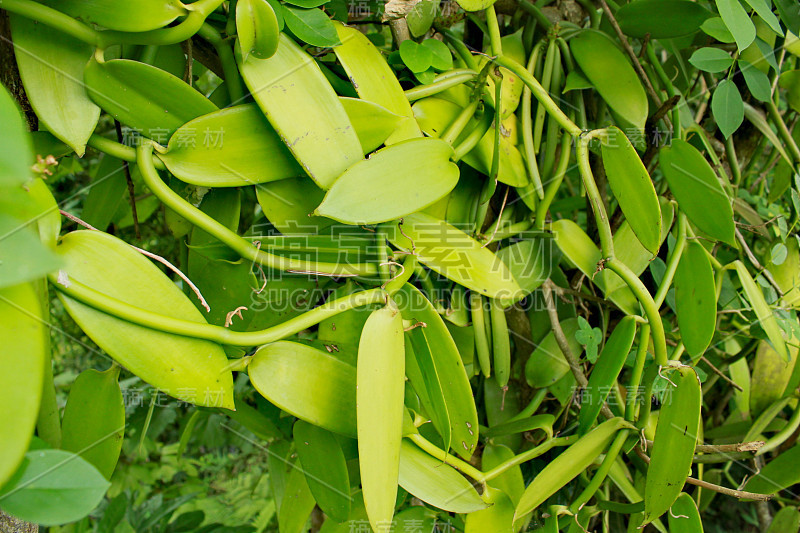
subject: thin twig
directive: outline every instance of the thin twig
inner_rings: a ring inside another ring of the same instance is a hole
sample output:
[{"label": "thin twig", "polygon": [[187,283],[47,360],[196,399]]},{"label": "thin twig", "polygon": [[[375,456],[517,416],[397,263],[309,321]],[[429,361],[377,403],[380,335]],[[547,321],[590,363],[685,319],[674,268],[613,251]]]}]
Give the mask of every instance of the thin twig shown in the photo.
[{"label": "thin twig", "polygon": [[[754,493],[750,492],[732,489],[711,483],[690,476],[686,478],[686,483],[710,490],[733,497],[740,499],[747,499],[759,501],[766,501],[771,499],[772,495]],[[650,463],[650,457],[645,454],[638,445],[634,448],[637,455],[648,464]]]},{"label": "thin twig", "polygon": [[[210,312],[210,308],[199,289],[188,277],[170,262],[163,257],[130,244],[126,243],[132,248],[142,254],[164,265],[172,271],[186,283],[196,295],[201,305],[205,308],[207,312]],[[101,231],[74,215],[63,210],[59,210],[62,215],[72,221],[90,230]]]},{"label": "thin twig", "polygon": [[[141,240],[137,209],[134,188],[134,184],[130,172],[128,161],[122,160],[124,173],[126,178],[130,206],[131,204],[132,217],[135,234],[137,240]],[[118,142],[122,145],[123,139],[121,125],[118,120],[114,120],[115,128]]]},{"label": "thin twig", "polygon": [[[543,295],[545,302],[553,333],[557,343],[565,358],[577,382],[582,389],[588,387],[588,381],[577,359],[570,348],[568,340],[561,327],[556,307],[553,300],[551,290],[552,284],[548,279],[542,287]],[[601,408],[602,414],[609,419],[616,417],[604,402]]]},{"label": "thin twig", "polygon": [[[695,446],[695,452],[700,453],[715,453],[738,452],[754,452],[759,450],[766,443],[763,441],[752,441],[748,442],[714,445],[704,444],[699,444]],[[647,440],[648,449],[652,447],[654,441]]]},{"label": "thin twig", "polygon": [[186,54],[186,60],[183,78],[184,82],[189,83],[187,84],[192,85],[193,71],[193,51],[192,40],[188,39],[182,43],[184,51]]},{"label": "thin twig", "polygon": [[730,379],[704,356],[701,356],[700,359],[708,365],[712,371],[739,391],[743,391],[743,388]]}]

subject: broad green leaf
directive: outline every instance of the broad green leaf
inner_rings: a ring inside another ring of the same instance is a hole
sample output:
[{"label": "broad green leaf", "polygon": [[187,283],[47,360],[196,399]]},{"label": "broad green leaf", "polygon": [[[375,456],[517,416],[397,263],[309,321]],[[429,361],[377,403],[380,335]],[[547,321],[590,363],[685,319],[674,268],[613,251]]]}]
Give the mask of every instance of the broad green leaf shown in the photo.
[{"label": "broad green leaf", "polygon": [[81,217],[87,223],[103,231],[107,229],[119,207],[127,194],[127,182],[122,160],[115,158],[111,155],[103,154],[94,172],[89,188],[89,192],[84,201]]},{"label": "broad green leaf", "polygon": [[515,521],[537,508],[554,494],[591,465],[613,440],[619,430],[627,424],[620,418],[614,418],[601,424],[579,439],[546,465],[534,478],[527,487],[515,509]]},{"label": "broad green leaf", "polygon": [[572,70],[567,75],[563,92],[566,93],[573,90],[591,89],[593,86],[591,82],[578,70]]},{"label": "broad green leaf", "polygon": [[679,367],[665,376],[673,383],[667,383],[668,389],[660,409],[651,456],[651,460],[647,470],[645,493],[645,523],[649,523],[669,510],[680,493],[690,471],[699,429],[702,399],[701,385],[693,369],[686,367]]},{"label": "broad green leaf", "polygon": [[[170,138],[167,152],[158,155],[172,174],[185,182],[208,187],[238,187],[307,175],[255,104],[246,104],[219,110],[191,121],[179,128]],[[382,144],[402,119],[373,103],[356,99],[341,97],[340,100],[357,133],[364,152],[368,153]],[[318,204],[313,204],[303,216],[307,215]]]},{"label": "broad green leaf", "polygon": [[[226,370],[227,359],[222,348],[215,343],[157,331],[125,321],[94,309],[59,292],[59,297],[70,315],[86,334],[121,365],[151,385],[176,398],[199,405],[233,409],[233,387],[231,370]],[[72,231],[63,238],[56,251],[64,261],[65,266],[60,276],[65,284],[75,280],[99,292],[144,310],[193,322],[206,323],[202,314],[173,282],[145,257],[117,238],[100,231]]]},{"label": "broad green leaf", "polygon": [[0,288],[12,286],[42,277],[58,268],[62,263],[56,255],[42,243],[36,230],[35,217],[28,222],[23,222],[0,211],[0,243]]},{"label": "broad green leaf", "polygon": [[378,104],[367,100],[345,97],[338,97],[342,104],[358,136],[364,155],[369,154],[385,143],[389,144],[388,140],[402,123],[407,122],[405,118],[390,111]]},{"label": "broad green leaf", "polygon": [[91,101],[82,83],[84,67],[92,55],[91,46],[41,23],[13,13],[10,17],[17,64],[27,97],[39,120],[51,133],[71,147],[79,156],[83,156],[87,140],[94,130],[99,118],[100,108]]},{"label": "broad green leaf", "polygon": [[423,501],[435,507],[449,512],[462,513],[471,513],[488,507],[467,479],[454,468],[431,456],[418,447],[408,439],[403,439],[400,455],[399,484],[411,494]]},{"label": "broad green leaf", "polygon": [[638,129],[643,130],[648,114],[648,103],[646,94],[633,68],[624,54],[610,38],[596,30],[585,30],[570,40],[570,47],[575,60],[587,78],[594,86],[600,95],[617,114]]},{"label": "broad green leaf", "polygon": [[[525,489],[524,481],[521,469],[519,465],[515,465],[505,471],[490,482],[492,486],[501,490],[507,495],[516,506]],[[506,446],[489,443],[484,448],[481,460],[481,464],[484,472],[487,472],[514,457],[514,452]]]},{"label": "broad green leaf", "polygon": [[343,522],[348,519],[351,507],[350,484],[345,457],[340,444],[332,433],[299,419],[294,425],[293,434],[299,462],[306,477],[306,481],[314,499],[325,514],[338,522]]},{"label": "broad green leaf", "polygon": [[405,217],[402,222],[392,224],[387,226],[388,239],[396,246],[407,251],[415,251],[420,262],[442,275],[485,296],[502,299],[512,299],[517,298],[521,289],[506,265],[488,249],[482,246],[467,234],[445,222],[421,213],[415,213]]},{"label": "broad green leaf", "polygon": [[[744,487],[745,491],[763,494],[774,494],[800,482],[800,470],[796,466],[800,460],[800,445],[796,444],[773,459],[760,469],[758,473],[748,480]],[[2,500],[0,500],[0,505],[2,505]]]},{"label": "broad green leaf", "polygon": [[733,63],[733,60],[730,54],[726,51],[719,48],[709,47],[705,47],[697,50],[689,57],[689,62],[694,66],[700,70],[713,73],[726,71]]},{"label": "broad green leaf", "polygon": [[781,288],[784,293],[782,300],[786,306],[797,306],[800,301],[800,246],[797,239],[787,239],[785,244],[787,251],[787,255],[786,260],[777,265],[771,260],[767,267],[773,275],[776,282]]},{"label": "broad green leaf", "polygon": [[753,279],[747,270],[746,266],[741,261],[737,260],[733,264],[738,275],[747,299],[750,303],[755,313],[761,328],[765,331],[772,346],[781,356],[784,360],[789,361],[789,355],[783,335],[771,308],[767,303],[760,288]]},{"label": "broad green leaf", "polygon": [[625,317],[617,325],[608,339],[591,373],[582,402],[578,419],[579,427],[578,432],[582,434],[586,432],[594,422],[615,383],[621,371],[633,344],[636,328],[636,324],[632,317]]},{"label": "broad green leaf", "polygon": [[251,57],[246,60],[239,59],[240,70],[257,103],[280,136],[309,175],[323,189],[329,188],[336,178],[354,163],[362,159],[361,144],[343,107],[316,62],[291,39],[282,34],[277,53],[268,59],[260,60]]},{"label": "broad green leaf", "polygon": [[451,191],[458,181],[459,173],[458,167],[450,161],[452,147],[445,142],[437,139],[420,138],[407,140],[380,150],[367,159],[359,162],[346,170],[333,184],[314,214],[349,224],[372,224],[397,219],[421,210],[437,201]]},{"label": "broad green leaf", "polygon": [[305,175],[305,171],[292,156],[289,150],[255,104],[246,104],[221,109],[195,119],[181,126],[170,138],[166,152],[158,155],[173,175],[185,182],[206,187],[239,187]]},{"label": "broad green leaf", "polygon": [[768,342],[763,340],[758,342],[755,356],[752,361],[752,375],[750,381],[752,385],[750,392],[749,404],[746,408],[755,416],[760,415],[770,406],[786,395],[796,364],[796,359],[798,351],[798,347],[787,345],[790,359],[788,361],[772,348]]},{"label": "broad green leaf", "polygon": [[800,511],[795,507],[787,506],[776,512],[773,518],[767,533],[776,533],[791,532],[800,530]]},{"label": "broad green leaf", "polygon": [[443,320],[423,294],[411,284],[406,284],[393,296],[405,320],[409,320],[415,323],[424,323],[424,337],[427,342],[437,373],[449,417],[454,451],[466,459],[470,458],[479,439],[478,417],[472,390],[457,347]]},{"label": "broad green leaf", "polygon": [[430,68],[432,64],[433,56],[431,49],[420,44],[412,40],[404,40],[399,47],[400,56],[403,62],[412,72],[417,73],[423,72]]},{"label": "broad green leaf", "polygon": [[28,452],[21,466],[10,480],[0,490],[0,508],[18,518],[44,526],[54,526],[76,521],[88,515],[102,500],[110,484],[94,467],[79,456],[63,450],[40,449]]},{"label": "broad green leaf", "polygon": [[442,381],[439,377],[434,356],[425,334],[424,327],[419,326],[409,331],[405,344],[406,364],[406,374],[410,383],[418,397],[421,407],[430,419],[434,427],[441,438],[443,449],[450,450],[452,443],[452,428]]},{"label": "broad green leaf", "polygon": [[552,240],[541,238],[534,238],[522,240],[499,249],[496,254],[510,270],[514,278],[520,286],[524,294],[530,294],[549,278],[554,261],[553,251]]},{"label": "broad green leaf", "polygon": [[696,242],[688,242],[680,259],[674,278],[676,311],[682,340],[687,351],[692,357],[699,357],[704,353],[710,344],[716,328],[716,292],[714,274],[710,261],[702,245]]},{"label": "broad green leaf", "polygon": [[[0,202],[0,212],[10,217],[26,219],[37,215],[35,204],[25,190],[26,183],[31,179],[32,174],[30,166],[34,161],[31,139],[23,115],[16,102],[3,86],[0,90],[0,122],[3,126],[0,130],[0,138],[3,148],[0,158]],[[4,231],[2,235],[8,234]]]},{"label": "broad green leaf", "polygon": [[613,126],[608,129],[608,136],[601,145],[603,164],[609,184],[626,218],[638,239],[647,250],[657,255],[661,240],[661,213],[658,199],[649,174],[633,146],[621,130]]},{"label": "broad green leaf", "polygon": [[785,72],[781,73],[779,80],[780,87],[786,90],[786,98],[791,108],[800,113],[800,70],[790,70]]},{"label": "broad green leaf", "polygon": [[[249,262],[241,261],[237,254],[217,258],[207,250],[213,246],[219,246],[219,250],[225,254],[231,254],[231,250],[225,246],[221,246],[216,238],[198,227],[192,227],[187,244],[189,249],[185,261],[187,275],[197,286],[206,299],[211,311],[206,312],[205,317],[210,324],[229,327],[234,330],[243,331],[249,328],[254,318],[259,318],[269,314],[268,293],[275,288],[273,283],[263,289],[259,295],[252,294],[264,284],[254,274],[253,267]],[[204,195],[199,206],[202,212],[232,231],[238,231],[241,209],[241,191],[237,189],[221,188],[209,191]],[[231,311],[237,308],[241,305],[251,306],[259,312],[244,310],[237,316],[227,315]],[[201,308],[200,302],[195,301],[197,308]],[[226,283],[218,283],[223,278]]]},{"label": "broad green leaf", "polygon": [[356,400],[359,460],[362,490],[370,523],[375,531],[385,531],[393,516],[396,497],[402,435],[404,407],[405,357],[402,315],[391,298],[385,307],[372,312],[365,324],[359,341],[357,371],[357,393]]},{"label": "broad green leaf", "polygon": [[790,31],[795,34],[800,34],[800,9],[794,1],[790,0],[772,0],[779,13],[781,20]]},{"label": "broad green leaf", "polygon": [[[98,105],[116,119],[145,137],[152,139],[160,143],[165,143],[171,134],[181,126],[193,119],[217,110],[215,105],[192,87],[173,75],[147,64],[125,59],[116,59],[100,62],[94,57],[86,66],[83,77],[90,98]],[[217,131],[218,136],[223,134]]]},{"label": "broad green leaf", "polygon": [[261,184],[256,189],[258,200],[267,218],[282,234],[316,233],[330,226],[334,221],[323,217],[309,216],[322,200],[325,194],[311,179],[303,177],[297,177]]},{"label": "broad green leaf", "polygon": [[283,410],[309,423],[349,437],[356,437],[356,369],[328,353],[296,342],[279,341],[264,346],[257,350],[248,366],[248,373],[255,389],[269,401]]},{"label": "broad green leaf", "polygon": [[[571,371],[569,365],[555,339],[554,333],[551,331],[538,345],[527,361],[525,368],[525,377],[530,386],[536,388],[545,388],[551,386]],[[577,319],[569,318],[561,322],[561,326],[573,354],[577,356],[582,353],[582,348],[575,335],[579,328]]]},{"label": "broad green leaf", "polygon": [[628,313],[633,314],[638,311],[638,303],[630,290],[615,273],[605,270],[598,270],[599,263],[602,258],[602,254],[595,244],[577,224],[569,219],[562,219],[554,222],[551,226],[557,245],[569,263],[575,266],[588,277],[616,304]]},{"label": "broad green leaf", "polygon": [[278,44],[279,27],[277,18],[271,4],[265,0],[241,0],[236,3],[236,25],[237,35],[242,54],[245,59],[251,54],[258,58],[263,59],[271,57],[276,51]]},{"label": "broad green leaf", "polygon": [[740,52],[749,46],[756,39],[756,28],[739,0],[715,0],[716,5],[720,15],[724,23],[733,36]]},{"label": "broad green leaf", "polygon": [[633,37],[642,38],[649,34],[652,39],[665,39],[684,36],[696,32],[700,26],[712,14],[699,4],[689,0],[640,0],[622,6],[616,13],[617,20],[624,33]]},{"label": "broad green leaf", "polygon": [[340,44],[334,24],[322,10],[314,8],[307,9],[284,5],[282,7],[282,15],[285,23],[289,30],[300,40],[313,46],[320,47],[327,47],[336,46]]},{"label": "broad green leaf", "polygon": [[766,74],[746,61],[742,60],[738,63],[743,74],[748,88],[753,96],[758,100],[764,102],[770,101],[771,97],[771,85],[769,79]]},{"label": "broad green leaf", "polygon": [[[33,284],[21,284],[0,289],[0,333],[5,343],[4,354],[0,359],[0,403],[3,407],[3,430],[0,434],[0,488],[4,485],[23,460],[35,428],[42,395],[42,386],[45,369],[47,342],[49,335],[46,329],[41,304]],[[4,506],[0,497],[0,507]]]},{"label": "broad green leaf", "polygon": [[487,487],[484,496],[487,502],[491,504],[489,508],[468,514],[465,521],[465,533],[482,533],[490,531],[498,533],[514,533],[516,530],[513,525],[515,505],[507,495],[502,491],[491,487]]},{"label": "broad green leaf", "polygon": [[410,120],[401,120],[395,132],[385,139],[387,145],[410,138],[421,137],[422,134],[416,122],[410,105],[397,78],[381,53],[361,31],[336,23],[336,29],[342,44],[334,48],[334,52],[341,63],[361,99],[376,103],[392,113]]},{"label": "broad green leaf", "polygon": [[141,32],[158,29],[167,26],[179,16],[187,15],[189,11],[179,0],[141,0],[134,2],[128,2],[121,4],[115,0],[48,0],[46,3],[59,10],[85,22],[97,24],[106,28],[116,30],[128,32]]},{"label": "broad green leaf", "polygon": [[121,391],[118,383],[119,367],[115,365],[103,373],[92,369],[82,372],[71,386],[62,421],[62,449],[78,454],[96,468],[105,478],[110,480],[120,455],[125,425],[125,408]]},{"label": "broad green leaf", "polygon": [[681,209],[698,228],[713,238],[732,245],[735,243],[733,213],[730,201],[713,169],[700,152],[688,142],[676,139],[668,146],[662,148],[659,155],[660,167]]},{"label": "broad green leaf", "polygon": [[703,533],[703,526],[699,511],[694,501],[690,495],[682,492],[672,505],[668,520],[671,533]]},{"label": "broad green leaf", "polygon": [[745,0],[748,5],[752,8],[761,19],[764,22],[777,34],[780,36],[785,36],[777,16],[772,11],[772,3],[768,0]]},{"label": "broad green leaf", "polygon": [[280,533],[304,533],[306,523],[316,504],[312,493],[306,481],[306,477],[302,469],[293,464],[286,480],[285,488],[278,512],[278,523]]},{"label": "broad green leaf", "polygon": [[701,26],[701,30],[708,35],[717,40],[724,43],[734,43],[735,39],[728,29],[721,17],[712,17],[706,20]]},{"label": "broad green leaf", "polygon": [[[444,99],[431,97],[420,100],[412,107],[417,121],[422,131],[432,137],[439,137],[458,115],[461,110],[460,105]],[[505,136],[501,135],[500,140],[500,160],[497,178],[500,182],[517,187],[526,185],[528,180],[524,161],[520,152]],[[494,128],[490,127],[479,141],[477,146],[463,157],[463,161],[468,165],[486,175],[490,174],[494,149]],[[477,124],[470,123],[468,130]],[[462,135],[458,141],[463,141]]]}]

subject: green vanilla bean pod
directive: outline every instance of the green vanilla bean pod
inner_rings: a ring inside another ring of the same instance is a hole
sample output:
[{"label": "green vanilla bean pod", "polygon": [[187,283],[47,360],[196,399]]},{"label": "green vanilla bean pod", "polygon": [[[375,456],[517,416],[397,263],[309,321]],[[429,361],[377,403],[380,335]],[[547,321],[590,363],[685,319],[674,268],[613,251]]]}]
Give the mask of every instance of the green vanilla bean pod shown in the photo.
[{"label": "green vanilla bean pod", "polygon": [[511,350],[508,327],[504,310],[500,303],[497,299],[490,299],[490,313],[492,337],[492,350],[495,376],[499,386],[502,388],[507,388],[508,383],[511,371]]},{"label": "green vanilla bean pod", "polygon": [[476,353],[479,363],[479,367],[484,376],[488,378],[491,374],[491,356],[489,342],[486,332],[487,328],[483,296],[471,290],[470,295],[470,306],[472,323],[474,331]]},{"label": "green vanilla bean pod", "polygon": [[[521,106],[521,127],[523,138],[523,144],[528,171],[533,187],[537,195],[540,199],[544,199],[544,191],[542,181],[537,162],[533,134],[532,103],[532,94],[530,89],[526,86],[523,90]],[[530,57],[527,67],[530,74],[533,75],[535,71],[541,68],[542,57],[542,52],[544,48],[544,42],[542,41],[536,45]]]}]

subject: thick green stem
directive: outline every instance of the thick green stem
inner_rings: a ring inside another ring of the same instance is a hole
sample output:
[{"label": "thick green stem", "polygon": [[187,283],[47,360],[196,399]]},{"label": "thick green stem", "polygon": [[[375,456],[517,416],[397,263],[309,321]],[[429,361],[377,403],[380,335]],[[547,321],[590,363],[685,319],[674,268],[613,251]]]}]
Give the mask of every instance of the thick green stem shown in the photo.
[{"label": "thick green stem", "polygon": [[477,481],[481,483],[485,483],[486,479],[484,474],[479,470],[455,456],[441,449],[426,439],[420,433],[417,433],[406,436],[424,451],[430,455],[453,467]]},{"label": "thick green stem", "polygon": [[650,330],[649,324],[643,324],[639,332],[639,336],[638,347],[635,358],[635,362],[631,374],[628,387],[628,393],[626,398],[625,415],[625,419],[630,422],[634,421],[636,417],[636,407],[639,397],[638,392],[642,377],[647,356],[647,350],[649,342]]},{"label": "thick green stem", "polygon": [[654,299],[655,304],[659,309],[664,301],[671,285],[681,257],[685,247],[687,231],[687,221],[686,216],[679,211],[678,216],[676,241],[671,255],[668,260],[663,278]]},{"label": "thick green stem", "polygon": [[548,211],[560,187],[568,168],[571,153],[570,148],[571,137],[567,135],[563,135],[561,141],[561,153],[558,166],[548,185],[543,198],[537,206],[535,224],[536,228],[542,230],[544,229],[546,219]]},{"label": "thick green stem", "polygon": [[567,446],[577,439],[577,434],[572,436],[552,438],[533,448],[519,454],[495,467],[489,471],[484,473],[484,480],[487,482],[501,475],[511,468],[531,460],[542,455],[551,449],[557,446]]},{"label": "thick green stem", "polygon": [[153,145],[151,141],[144,140],[137,148],[137,161],[145,184],[161,202],[194,225],[212,235],[237,253],[243,258],[268,267],[291,272],[350,276],[377,274],[377,267],[373,264],[342,264],[307,261],[270,254],[260,249],[208,215],[193,206],[184,200],[162,181],[154,166]]},{"label": "thick green stem", "polygon": [[430,84],[417,86],[404,92],[407,99],[411,102],[435,95],[451,88],[476,79],[478,75],[476,71],[469,69],[454,69],[436,77],[434,81]]},{"label": "thick green stem", "polygon": [[245,92],[243,84],[232,50],[227,41],[223,40],[219,33],[213,26],[204,23],[199,28],[197,33],[206,40],[213,45],[219,57],[222,67],[228,93],[232,105],[242,103],[245,96]]},{"label": "thick green stem", "polygon": [[[104,153],[127,162],[136,163],[136,149],[134,148],[117,142],[97,134],[92,134],[88,141],[88,145]],[[153,162],[157,170],[166,170],[166,167],[160,159],[155,158]]]},{"label": "thick green stem", "polygon": [[[533,135],[532,104],[532,94],[529,88],[526,86],[523,91],[521,102],[522,110],[521,127],[523,139],[523,148],[525,152],[525,159],[528,167],[528,171],[535,190],[540,199],[544,198],[544,191],[536,157]],[[529,73],[533,76],[536,68],[539,63],[544,46],[544,42],[540,42],[535,47],[531,54],[527,67]]]},{"label": "thick green stem", "polygon": [[589,153],[588,144],[596,137],[603,134],[606,130],[595,130],[579,137],[576,147],[577,162],[587,195],[589,199],[593,209],[600,238],[602,254],[605,259],[613,258],[614,254],[613,238],[608,217],[603,200],[598,189],[592,173],[591,166],[589,159]]},{"label": "thick green stem", "polygon": [[366,305],[384,302],[386,298],[386,292],[376,288],[352,294],[326,303],[278,325],[260,331],[244,332],[235,331],[225,327],[183,320],[169,316],[161,315],[142,309],[104,294],[73,279],[69,279],[68,283],[61,283],[55,274],[48,277],[53,287],[67,296],[93,308],[126,321],[155,330],[183,336],[207,340],[227,345],[251,347],[270,343],[288,337],[315,325],[326,319],[348,310]]},{"label": "thick green stem", "polygon": [[493,56],[498,56],[502,54],[502,45],[499,25],[496,13],[493,5],[490,5],[485,11],[490,40],[490,44]]},{"label": "thick green stem", "polygon": [[651,328],[655,354],[655,361],[658,365],[666,366],[668,362],[665,333],[663,323],[657,307],[652,297],[647,289],[635,273],[619,259],[613,258],[606,261],[605,266],[620,276],[625,282],[637,298],[644,309],[647,318]]},{"label": "thick green stem", "polygon": [[762,455],[777,448],[779,446],[788,440],[796,431],[800,425],[800,404],[798,404],[784,428],[767,440],[763,447],[759,449],[756,455]]},{"label": "thick green stem", "polygon": [[0,0],[0,7],[5,10],[31,19],[58,30],[93,46],[100,46],[102,39],[102,32],[96,31],[91,27],[78,21],[67,15],[50,7],[31,0]]},{"label": "thick green stem", "polygon": [[572,513],[576,513],[582,508],[585,503],[589,501],[605,480],[609,472],[613,466],[628,437],[629,432],[624,429],[618,432],[614,440],[610,446],[600,466],[597,470],[589,483],[568,508]]},{"label": "thick green stem", "polygon": [[783,141],[788,147],[796,166],[800,166],[800,148],[792,136],[777,107],[773,101],[769,101],[767,104],[770,116],[776,124],[778,131],[778,133]]}]

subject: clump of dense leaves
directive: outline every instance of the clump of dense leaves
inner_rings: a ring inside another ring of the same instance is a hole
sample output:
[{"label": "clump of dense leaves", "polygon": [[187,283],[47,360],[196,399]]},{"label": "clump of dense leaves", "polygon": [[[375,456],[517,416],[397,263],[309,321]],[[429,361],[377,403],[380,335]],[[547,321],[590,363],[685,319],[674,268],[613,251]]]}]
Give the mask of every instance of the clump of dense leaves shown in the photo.
[{"label": "clump of dense leaves", "polygon": [[[800,7],[791,0],[510,1],[480,0],[346,3],[342,0],[143,0],[138,2],[1,0],[10,22],[8,91],[0,90],[0,228],[0,406],[0,508],[3,516],[70,531],[419,531],[510,532],[523,530],[798,531],[799,435],[800,177],[800,39]],[[70,341],[52,336],[54,330],[75,332]],[[82,346],[103,356],[81,357]]]}]

